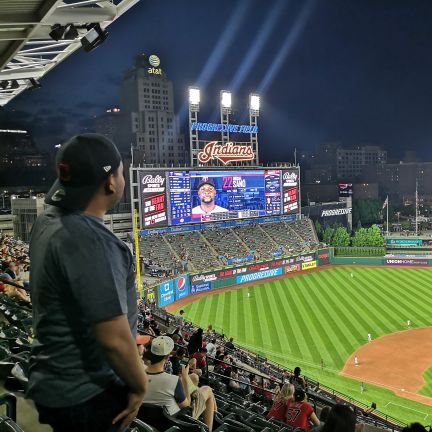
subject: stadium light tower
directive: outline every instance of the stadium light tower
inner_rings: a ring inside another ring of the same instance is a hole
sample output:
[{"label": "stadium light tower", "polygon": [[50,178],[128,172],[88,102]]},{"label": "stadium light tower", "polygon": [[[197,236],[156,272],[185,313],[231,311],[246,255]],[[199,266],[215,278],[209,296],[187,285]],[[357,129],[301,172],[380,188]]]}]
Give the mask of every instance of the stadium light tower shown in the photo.
[{"label": "stadium light tower", "polygon": [[199,143],[198,132],[197,128],[192,128],[193,124],[198,122],[198,114],[200,107],[200,89],[196,87],[189,87],[189,120],[190,142],[190,149],[191,167],[198,163],[197,159],[197,155],[199,151]]},{"label": "stadium light tower", "polygon": [[[229,115],[231,114],[232,100],[232,95],[230,91],[222,90],[220,93],[220,99],[221,119],[221,123],[225,125],[229,125]],[[222,130],[221,134],[222,136],[222,143],[229,142],[230,138],[229,137],[229,130]]]},{"label": "stadium light tower", "polygon": [[255,128],[256,132],[252,132],[250,135],[250,143],[255,154],[255,160],[257,165],[259,164],[258,145],[258,135],[257,131],[258,125],[258,119],[260,112],[260,96],[252,93],[249,97],[249,108],[250,122],[250,126]]}]

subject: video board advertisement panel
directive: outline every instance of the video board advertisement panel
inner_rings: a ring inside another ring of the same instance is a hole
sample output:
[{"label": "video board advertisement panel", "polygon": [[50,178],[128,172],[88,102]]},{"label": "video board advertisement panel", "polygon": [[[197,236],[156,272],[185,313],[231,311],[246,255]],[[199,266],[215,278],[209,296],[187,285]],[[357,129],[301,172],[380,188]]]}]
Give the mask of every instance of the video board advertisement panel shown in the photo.
[{"label": "video board advertisement panel", "polygon": [[297,213],[299,209],[299,174],[297,169],[291,169],[287,170],[282,170],[282,182],[283,204],[283,214],[288,214]]},{"label": "video board advertisement panel", "polygon": [[140,172],[140,179],[142,202],[142,229],[196,223],[206,223],[222,221],[237,221],[250,218],[278,216],[297,213],[299,208],[298,197],[298,168],[282,169],[215,170],[195,170],[175,171],[153,170]]},{"label": "video board advertisement panel", "polygon": [[330,250],[328,249],[322,249],[317,251],[318,261],[319,266],[326,265],[330,264]]},{"label": "video board advertisement panel", "polygon": [[168,216],[166,194],[166,179],[164,171],[141,171],[139,174],[141,201],[142,223],[142,228],[149,228],[164,227],[168,225]]}]

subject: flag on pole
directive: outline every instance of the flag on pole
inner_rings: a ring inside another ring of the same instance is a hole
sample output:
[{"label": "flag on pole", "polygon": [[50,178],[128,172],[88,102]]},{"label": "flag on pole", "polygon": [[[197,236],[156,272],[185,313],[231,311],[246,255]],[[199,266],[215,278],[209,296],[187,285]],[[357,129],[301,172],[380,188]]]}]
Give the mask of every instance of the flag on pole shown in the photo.
[{"label": "flag on pole", "polygon": [[388,194],[386,198],[386,199],[383,204],[382,209],[386,208],[388,205]]}]

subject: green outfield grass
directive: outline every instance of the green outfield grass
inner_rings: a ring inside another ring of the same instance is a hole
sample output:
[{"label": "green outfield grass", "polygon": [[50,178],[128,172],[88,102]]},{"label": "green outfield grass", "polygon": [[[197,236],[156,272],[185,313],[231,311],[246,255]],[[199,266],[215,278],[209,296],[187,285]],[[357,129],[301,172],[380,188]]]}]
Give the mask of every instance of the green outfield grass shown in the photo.
[{"label": "green outfield grass", "polygon": [[[391,391],[367,384],[365,393],[361,394],[359,382],[339,376],[339,372],[348,358],[357,348],[366,343],[368,332],[375,337],[407,329],[407,319],[411,320],[411,328],[432,325],[432,298],[430,291],[432,280],[432,271],[427,269],[363,268],[352,268],[344,266],[256,285],[252,287],[211,295],[196,301],[183,308],[188,319],[204,327],[211,323],[227,335],[235,337],[235,342],[276,362],[291,368],[300,365],[305,374],[335,389],[369,405],[374,400],[380,411],[406,422],[417,421],[427,425],[432,424],[432,408],[397,396]],[[432,385],[425,385],[421,392],[432,397]],[[432,371],[425,371],[426,382],[432,383]],[[325,370],[320,370],[321,358],[324,362]]]}]

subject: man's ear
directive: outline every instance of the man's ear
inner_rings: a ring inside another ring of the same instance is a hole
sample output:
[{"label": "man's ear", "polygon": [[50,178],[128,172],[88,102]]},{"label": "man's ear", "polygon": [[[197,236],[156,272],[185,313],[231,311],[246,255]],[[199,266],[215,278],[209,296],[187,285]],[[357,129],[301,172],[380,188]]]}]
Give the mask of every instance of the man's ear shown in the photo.
[{"label": "man's ear", "polygon": [[113,194],[114,193],[114,189],[113,176],[111,175],[109,175],[105,181],[104,184],[104,189],[106,194],[109,195]]}]

